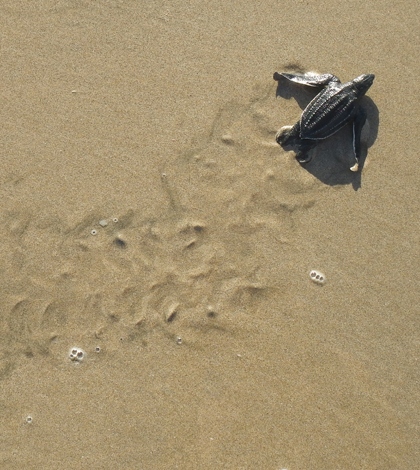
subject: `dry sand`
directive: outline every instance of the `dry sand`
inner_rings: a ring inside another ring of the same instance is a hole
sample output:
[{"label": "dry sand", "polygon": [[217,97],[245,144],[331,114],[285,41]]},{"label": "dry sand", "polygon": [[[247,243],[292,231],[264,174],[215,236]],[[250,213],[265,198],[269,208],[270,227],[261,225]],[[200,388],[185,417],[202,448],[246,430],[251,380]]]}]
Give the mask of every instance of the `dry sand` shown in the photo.
[{"label": "dry sand", "polygon": [[[0,9],[1,53],[0,69],[1,323],[0,469],[26,469],[357,469],[406,470],[420,467],[419,410],[419,161],[418,157],[419,33],[418,1],[266,1],[260,2],[192,1],[54,0],[32,1],[3,0]],[[366,72],[377,76],[364,102],[370,117],[364,132],[365,166],[360,174],[348,172],[352,139],[348,128],[317,147],[313,161],[303,168],[273,141],[279,127],[296,122],[309,96],[305,91],[289,94],[272,80],[273,72],[289,68],[336,73],[344,82]],[[325,286],[313,284],[307,273],[318,268],[328,277]],[[82,362],[71,361],[67,355],[74,345],[86,351]]]}]

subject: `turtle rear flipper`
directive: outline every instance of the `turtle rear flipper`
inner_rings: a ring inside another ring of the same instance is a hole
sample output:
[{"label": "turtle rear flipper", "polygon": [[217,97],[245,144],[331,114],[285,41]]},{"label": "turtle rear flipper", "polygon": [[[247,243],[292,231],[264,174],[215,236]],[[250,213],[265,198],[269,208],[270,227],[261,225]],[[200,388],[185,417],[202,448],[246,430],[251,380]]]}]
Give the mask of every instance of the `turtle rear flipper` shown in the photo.
[{"label": "turtle rear flipper", "polygon": [[300,163],[309,163],[312,159],[312,155],[309,154],[309,152],[312,148],[316,146],[317,142],[312,140],[310,140],[302,139],[299,143],[296,149],[296,157],[295,155],[296,160]]},{"label": "turtle rear flipper", "polygon": [[296,158],[299,163],[307,163],[311,161],[312,157],[307,153],[315,146],[317,142],[313,140],[303,139],[300,138],[300,121],[294,126],[285,126],[281,128],[278,132],[276,136],[276,140],[279,145],[286,149],[291,146],[296,148]]},{"label": "turtle rear flipper", "polygon": [[278,81],[282,77],[283,77],[290,81],[300,84],[313,87],[319,87],[328,85],[330,83],[341,83],[338,77],[332,74],[324,74],[320,75],[310,72],[304,74],[300,74],[282,73],[275,72],[273,76],[274,80]]}]

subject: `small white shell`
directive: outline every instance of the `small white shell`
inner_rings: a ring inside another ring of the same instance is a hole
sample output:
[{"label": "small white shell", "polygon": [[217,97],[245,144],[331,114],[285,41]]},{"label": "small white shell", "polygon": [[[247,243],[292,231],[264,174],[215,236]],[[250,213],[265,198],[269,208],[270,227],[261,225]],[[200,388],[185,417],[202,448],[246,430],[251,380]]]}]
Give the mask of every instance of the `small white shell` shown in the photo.
[{"label": "small white shell", "polygon": [[85,353],[82,349],[77,347],[73,347],[69,352],[69,359],[72,361],[76,362],[80,362],[84,359],[85,355]]},{"label": "small white shell", "polygon": [[323,284],[326,282],[326,278],[324,274],[322,272],[315,270],[311,270],[309,274],[310,277],[312,281],[319,284]]}]

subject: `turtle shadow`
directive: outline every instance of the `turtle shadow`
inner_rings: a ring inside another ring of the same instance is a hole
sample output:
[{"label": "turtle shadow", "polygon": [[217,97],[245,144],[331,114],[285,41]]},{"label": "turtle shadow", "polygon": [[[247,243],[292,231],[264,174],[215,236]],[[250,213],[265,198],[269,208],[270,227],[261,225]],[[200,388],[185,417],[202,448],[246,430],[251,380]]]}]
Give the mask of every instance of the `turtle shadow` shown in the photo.
[{"label": "turtle shadow", "polygon": [[[325,184],[332,186],[351,184],[356,192],[362,185],[362,171],[369,149],[375,142],[378,134],[379,122],[379,110],[371,98],[364,96],[359,103],[367,113],[367,119],[362,132],[362,150],[359,163],[359,171],[353,173],[349,168],[354,165],[354,159],[351,124],[347,125],[335,134],[328,138],[319,142],[316,147],[309,152],[312,161],[300,164],[303,168]],[[307,87],[292,82],[282,77],[278,82],[276,96],[287,100],[294,98],[302,110],[306,108],[310,101],[318,94],[322,87]],[[294,150],[293,147],[284,146],[284,150]],[[293,125],[294,123],[285,123],[282,125]]]}]

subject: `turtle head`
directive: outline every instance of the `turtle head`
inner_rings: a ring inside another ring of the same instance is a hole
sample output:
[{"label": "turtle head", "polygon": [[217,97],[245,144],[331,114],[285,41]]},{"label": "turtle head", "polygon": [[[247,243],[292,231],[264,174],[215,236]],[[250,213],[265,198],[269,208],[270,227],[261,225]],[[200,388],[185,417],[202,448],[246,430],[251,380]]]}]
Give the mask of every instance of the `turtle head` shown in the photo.
[{"label": "turtle head", "polygon": [[376,75],[372,74],[363,74],[353,80],[353,84],[357,90],[359,95],[359,96],[363,96],[371,86]]}]

